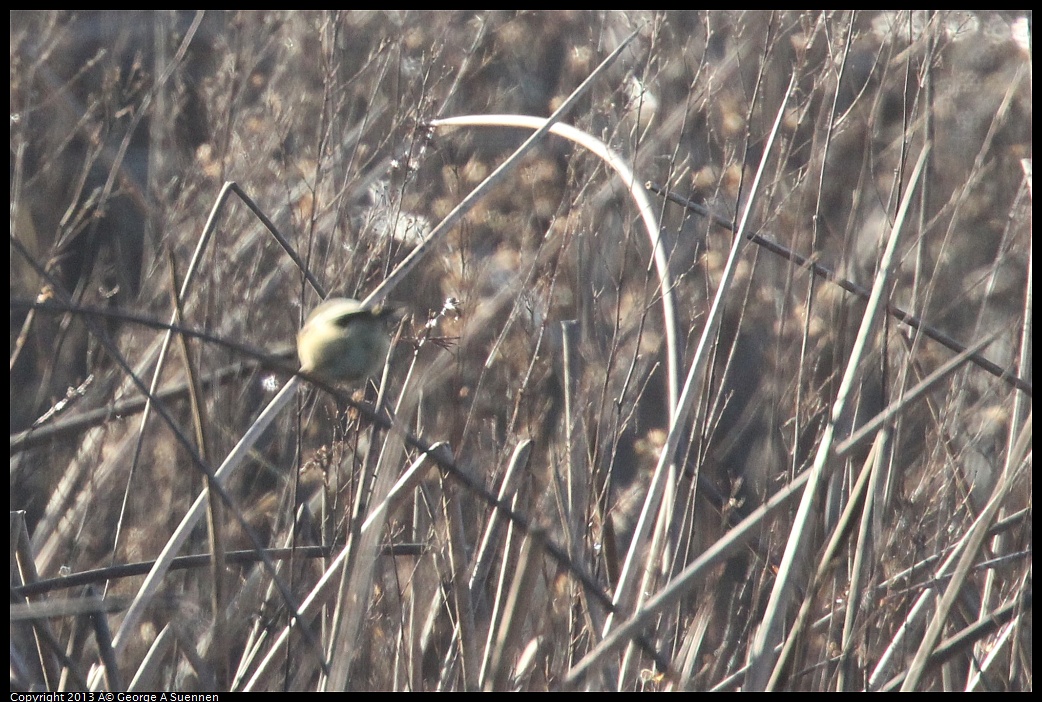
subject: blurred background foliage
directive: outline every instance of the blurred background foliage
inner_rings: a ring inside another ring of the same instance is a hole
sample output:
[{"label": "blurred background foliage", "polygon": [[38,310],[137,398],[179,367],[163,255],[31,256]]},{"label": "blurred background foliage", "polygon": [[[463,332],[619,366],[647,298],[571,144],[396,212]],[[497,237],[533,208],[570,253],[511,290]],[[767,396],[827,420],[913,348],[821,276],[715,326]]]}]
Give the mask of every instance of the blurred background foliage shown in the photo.
[{"label": "blurred background foliage", "polygon": [[[115,409],[140,394],[96,337],[103,331],[139,376],[150,379],[161,334],[125,318],[30,312],[24,302],[39,298],[169,320],[173,298],[222,183],[234,179],[265,212],[329,291],[363,298],[457,202],[528,136],[515,129],[429,131],[429,118],[478,113],[549,114],[623,38],[639,28],[639,37],[565,120],[603,139],[627,159],[637,174],[730,219],[739,212],[791,77],[797,79],[754,211],[754,228],[867,288],[913,163],[927,139],[934,145],[902,245],[890,300],[965,343],[1002,331],[985,355],[1030,380],[1021,345],[1031,258],[1031,119],[1030,12],[516,12],[512,11],[338,12],[29,11],[11,14],[11,356],[11,441],[58,427],[42,441],[11,448],[11,509],[26,510],[39,570],[43,576],[153,557],[202,483],[162,421]],[[390,296],[411,312],[390,359],[390,387],[413,371],[417,408],[409,426],[431,441],[448,441],[459,464],[494,488],[516,444],[533,439],[531,466],[519,504],[562,542],[558,476],[564,463],[579,462],[590,476],[582,560],[609,591],[668,426],[662,321],[647,239],[624,188],[597,160],[550,136]],[[791,263],[750,246],[743,255],[711,367],[678,460],[685,473],[676,491],[677,527],[661,578],[676,571],[808,464],[827,417],[864,304]],[[874,565],[856,645],[856,690],[914,598],[886,578],[947,549],[974,518],[1002,470],[1018,410],[1009,385],[971,365],[895,422],[890,480],[874,533]],[[223,211],[185,305],[184,325],[274,353],[284,352],[318,297],[252,213],[234,200]],[[316,539],[343,541],[345,513],[370,440],[344,405],[314,393],[270,432],[248,471],[230,487],[252,526],[281,546],[294,513],[287,486],[300,476],[299,504],[324,493],[332,504]],[[633,679],[623,689],[712,688],[740,668],[786,535],[785,517],[679,607],[653,640],[668,657],[693,650],[685,677]],[[404,602],[424,603],[455,573],[434,555],[411,566],[388,562],[379,575],[373,616],[357,656],[356,689],[463,689],[466,674],[452,671],[449,616],[440,618],[409,680],[389,661],[402,654]],[[226,347],[194,340],[166,364],[162,388],[245,361],[246,369],[205,389],[206,456],[218,463],[287,376]],[[706,218],[658,200],[687,360],[691,356],[733,235]],[[846,430],[867,420],[953,354],[891,320],[877,335]],[[570,598],[548,565],[539,596],[537,663],[515,679],[518,689],[550,688],[595,639],[554,597]],[[179,617],[208,657],[208,578],[173,576],[168,607],[158,609],[127,658],[135,666],[158,629]],[[826,626],[809,636],[788,685],[803,689],[833,689],[837,632]],[[184,689],[229,689],[230,676],[210,681],[175,659],[161,679]],[[1030,554],[997,570],[1000,599],[1030,580]],[[561,361],[563,320],[578,320],[580,363],[566,380]],[[243,628],[233,631],[230,655],[241,655],[250,623],[286,615],[238,602]],[[439,516],[420,529],[403,517],[397,531],[443,554]],[[992,688],[1030,687],[1031,673],[1008,654]],[[849,484],[838,479],[822,508],[822,528],[833,524]],[[1009,552],[1030,551],[1030,517],[1012,532]],[[846,594],[839,579],[817,602],[822,617]],[[459,527],[471,537],[486,514],[472,506]],[[104,418],[63,430],[63,423],[100,409]],[[189,428],[189,404],[174,398],[169,409]],[[574,415],[565,418],[564,384],[574,384]],[[296,576],[304,593],[318,566],[302,566]],[[1030,506],[1030,477],[1010,509]],[[699,648],[687,638],[695,621],[706,623]],[[983,573],[962,616],[985,596]],[[111,593],[134,593],[134,579],[112,582]],[[89,645],[73,658],[86,666],[94,656]],[[233,589],[250,569],[228,571]],[[246,544],[231,523],[231,547]],[[931,690],[952,683],[937,673]]]}]

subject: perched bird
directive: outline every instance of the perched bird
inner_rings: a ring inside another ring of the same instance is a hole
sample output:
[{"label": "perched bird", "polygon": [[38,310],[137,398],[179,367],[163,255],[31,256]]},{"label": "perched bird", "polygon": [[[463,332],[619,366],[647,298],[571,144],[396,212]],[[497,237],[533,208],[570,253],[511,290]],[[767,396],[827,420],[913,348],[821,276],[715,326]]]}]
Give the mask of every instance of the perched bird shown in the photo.
[{"label": "perched bird", "polygon": [[316,307],[309,315],[297,337],[297,348],[302,370],[330,383],[341,382],[354,383],[367,378],[381,368],[386,358],[390,340],[387,319],[397,313],[397,308],[384,306],[366,307],[358,300],[347,298],[329,298]]}]

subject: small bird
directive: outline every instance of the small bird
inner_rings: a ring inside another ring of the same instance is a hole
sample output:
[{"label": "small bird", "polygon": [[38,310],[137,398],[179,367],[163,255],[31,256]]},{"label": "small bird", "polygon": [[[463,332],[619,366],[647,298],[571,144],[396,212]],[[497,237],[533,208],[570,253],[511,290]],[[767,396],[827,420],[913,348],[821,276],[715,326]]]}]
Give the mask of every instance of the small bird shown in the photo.
[{"label": "small bird", "polygon": [[397,308],[381,306],[369,308],[357,300],[348,298],[330,298],[318,305],[309,315],[297,336],[297,348],[302,370],[330,383],[342,382],[353,383],[366,379],[380,368],[386,359],[390,341],[386,320],[397,313]]}]

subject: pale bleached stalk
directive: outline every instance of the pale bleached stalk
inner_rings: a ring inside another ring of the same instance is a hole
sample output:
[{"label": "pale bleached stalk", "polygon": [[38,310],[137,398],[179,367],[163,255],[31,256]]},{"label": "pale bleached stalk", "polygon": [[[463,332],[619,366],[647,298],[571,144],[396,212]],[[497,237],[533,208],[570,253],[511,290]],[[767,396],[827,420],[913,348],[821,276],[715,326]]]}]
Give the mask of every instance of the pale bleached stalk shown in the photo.
[{"label": "pale bleached stalk", "polygon": [[[342,598],[337,605],[349,604],[342,618],[338,615],[334,624],[335,632],[328,652],[331,668],[329,677],[323,681],[323,690],[342,690],[346,688],[351,665],[357,648],[352,646],[360,630],[372,585],[373,567],[384,520],[379,520],[380,529],[371,529],[361,538],[358,553],[352,559],[355,568],[344,576]],[[592,85],[595,79],[619,56],[626,45],[637,35],[635,31],[615,49],[560,106],[549,118],[540,121],[539,127],[533,135],[467,196],[395,270],[362,304],[376,305],[382,302],[393,288],[421,259],[435,242],[439,241],[490,188],[504,177],[542,137],[554,127],[554,123],[566,113]],[[375,485],[371,499],[378,502],[386,497],[394,482],[393,467],[404,450],[404,440],[399,421],[395,420],[391,433],[380,458]],[[408,410],[397,415],[406,422],[416,404],[410,400]]]},{"label": "pale bleached stalk", "polygon": [[[883,447],[889,439],[888,423],[907,409],[911,403],[920,399],[972,359],[993,340],[993,336],[967,349],[929,375],[870,420],[863,427],[873,427],[875,440],[866,460],[866,466],[882,460]],[[831,562],[839,547],[838,543],[830,542],[805,594],[805,599],[776,661],[767,691],[775,690],[793,653],[793,649],[800,641],[803,627],[813,601],[817,586],[825,574],[824,565]],[[847,512],[860,502],[860,479],[850,492],[844,514],[837,522],[837,531],[843,531],[843,525],[848,521]],[[835,455],[837,459],[849,452],[865,434],[859,429],[853,436],[837,445]],[[877,510],[873,505],[875,492],[869,492],[863,507],[864,515]],[[874,469],[871,476],[873,482],[881,478]],[[848,608],[855,609],[852,596]],[[849,592],[859,592],[860,588],[851,587]],[[872,488],[879,488],[875,483]]]},{"label": "pale bleached stalk", "polygon": [[[680,397],[678,410],[671,423],[665,444],[660,452],[659,459],[621,572],[613,601],[617,613],[621,610],[624,616],[638,607],[645,595],[636,586],[639,578],[647,581],[653,559],[645,557],[647,540],[655,517],[670,518],[661,512],[662,497],[666,484],[674,482],[673,458],[681,437],[691,432],[687,420],[699,391],[722,318],[722,310],[736,272],[740,252],[744,247],[748,225],[761,181],[791,93],[795,85],[794,75],[781,102],[771,131],[764,145],[762,158],[752,183],[749,196],[714,298],[706,317],[704,326]],[[614,624],[614,614],[608,617],[604,629],[605,637]]]},{"label": "pale bleached stalk", "polygon": [[[881,477],[885,471],[885,464],[892,461],[891,431],[888,425],[878,432],[863,474],[867,474],[867,487],[860,476],[844,510],[844,514],[856,508],[857,503],[863,501],[853,556],[849,569],[850,574],[847,586],[847,599],[842,631],[840,652],[841,662],[838,668],[836,680],[836,691],[842,692],[854,685],[855,672],[851,666],[857,645],[855,638],[857,619],[861,609],[863,587],[871,575],[869,566],[870,550],[874,550],[871,535],[873,511],[880,508],[875,498],[878,493]],[[772,675],[772,682],[780,678],[777,666]]]},{"label": "pale bleached stalk", "polygon": [[562,682],[563,687],[572,687],[578,684],[596,665],[637,636],[668,608],[674,606],[690,593],[695,584],[743,548],[752,539],[762,532],[767,519],[784,508],[797,497],[807,481],[808,473],[802,473],[712,545],[674,578],[660,591],[638,608],[630,618],[617,626],[595,647],[568,671]]},{"label": "pale bleached stalk", "polygon": [[[127,612],[113,642],[113,647],[118,655],[124,650],[141,617],[162,584],[162,580],[176,556],[205,512],[208,490],[204,488],[191,506],[155,561]],[[215,473],[215,479],[223,484],[242,462],[265,430],[299,389],[300,379],[294,376],[269,404],[238,443]]]},{"label": "pale bleached stalk", "polygon": [[[341,550],[327,568],[300,606],[300,615],[304,619],[314,616],[318,607],[322,605],[330,594],[327,590],[338,582],[350,551],[346,548]],[[296,623],[292,622],[280,632],[244,687],[243,691],[253,691],[264,680],[276,658],[284,649],[289,639],[289,635]],[[384,520],[379,515],[385,517],[389,509],[393,509],[395,492],[393,488],[389,500],[383,501],[373,511],[375,517],[364,522],[360,533],[364,536],[375,529],[383,528]],[[425,471],[430,460],[428,454],[422,454],[407,474],[409,480]]]},{"label": "pale bleached stalk", "polygon": [[[637,183],[635,176],[623,158],[594,136],[569,125],[556,124],[551,127],[551,132],[581,146],[600,158],[615,171],[632,196],[645,226],[653,252],[653,258],[660,285],[667,350],[667,368],[669,399],[669,414],[678,440],[683,428],[683,418],[679,416],[683,399],[677,394],[679,371],[679,343],[676,330],[673,287],[668,267],[668,259],[661,241],[659,224],[653,208],[642,185]],[[645,545],[651,528],[652,515],[672,511],[663,509],[663,496],[666,492],[666,484],[675,482],[675,476],[670,475],[671,459],[661,466],[653,478],[641,517],[626,562],[615,597],[616,607],[623,598],[630,598],[637,573],[634,568],[634,554],[646,552]],[[434,120],[432,126],[481,126],[537,128],[545,123],[542,119],[516,115],[478,115]],[[664,449],[662,456],[671,456],[677,444],[674,440],[673,449]],[[604,633],[610,628],[611,616],[604,625]],[[736,237],[736,246],[742,241],[741,237]]]},{"label": "pale bleached stalk", "polygon": [[1015,446],[1009,453],[1001,476],[995,485],[988,503],[968,531],[963,541],[964,546],[943,594],[937,603],[936,609],[920,642],[901,689],[907,691],[917,690],[929,657],[934,651],[949,620],[949,613],[960,595],[989,531],[1012,488],[1018,481],[1019,475],[1026,467],[1031,450],[1032,424],[1030,414],[1024,424]]},{"label": "pale bleached stalk", "polygon": [[[884,430],[877,435],[856,481],[850,490],[847,502],[841,515],[837,520],[828,545],[822,551],[815,571],[804,594],[804,599],[790,629],[789,636],[780,648],[773,673],[766,690],[774,691],[787,672],[797,645],[805,640],[804,634],[813,604],[817,601],[818,587],[828,572],[832,571],[840,549],[846,544],[849,531],[870,481],[878,474],[880,464],[888,460],[884,455],[888,448],[889,434]],[[865,498],[866,508],[861,514],[870,512],[868,508],[871,496]],[[848,612],[855,608],[848,603]]]},{"label": "pale bleached stalk", "polygon": [[[604,142],[592,135],[570,125],[558,123],[551,126],[549,131],[582,147],[598,157],[614,170],[631,195],[643,222],[653,251],[653,258],[659,281],[667,350],[666,358],[668,382],[669,412],[671,419],[675,414],[678,403],[679,371],[680,355],[675,313],[674,290],[668,266],[668,258],[661,240],[659,223],[654,209],[642,184],[637,182],[635,174],[621,155],[611,150]],[[430,126],[439,127],[445,126],[512,127],[535,129],[543,128],[546,122],[543,118],[505,114],[462,116],[433,120]]]},{"label": "pale bleached stalk", "polygon": [[[937,597],[936,587],[930,586],[925,589],[908,612],[869,676],[868,683],[868,690],[877,690],[889,681],[894,674],[899,656],[913,644],[908,640],[922,630],[922,621],[928,614]],[[982,521],[991,524],[986,513],[982,512],[970,527],[967,533],[954,544],[951,551],[944,560],[934,571],[931,583],[943,582],[950,577],[957,567],[957,562],[966,550],[970,535]],[[1008,473],[1004,472],[1003,477],[996,485],[996,489],[1004,489],[1005,478]]]},{"label": "pale bleached stalk", "polygon": [[[499,510],[493,510],[490,514],[478,549],[474,558],[469,579],[469,586],[472,593],[482,586],[489,571],[499,539],[499,533],[504,525],[508,523]],[[515,448],[502,479],[497,499],[500,504],[508,504],[518,490],[534,444],[531,440],[527,439],[520,442]]]},{"label": "pale bleached stalk", "polygon": [[833,406],[830,420],[825,429],[809,474],[808,484],[795,517],[764,616],[751,645],[746,690],[763,690],[767,685],[776,657],[776,649],[782,638],[783,621],[795,584],[799,562],[809,546],[807,535],[813,533],[811,521],[815,515],[813,509],[819,489],[824,481],[827,463],[832,457],[836,428],[845,412],[859,373],[860,367],[884,305],[884,296],[890,289],[889,282],[900,234],[927,156],[930,150],[928,143],[923,149],[909,179],[909,183],[891,229],[887,246],[881,258],[868,304]]},{"label": "pale bleached stalk", "polygon": [[[1021,316],[1022,322],[1018,340],[1019,350],[1017,369],[1018,374],[1027,378],[1031,377],[1033,354],[1032,331],[1033,307],[1033,246],[1027,246],[1026,275],[1023,312]],[[1020,431],[1021,426],[1031,409],[1030,397],[1022,393],[1015,393],[1007,442],[1011,449]],[[998,592],[999,579],[995,570],[989,570],[981,600],[979,620],[985,619],[994,605]],[[1011,550],[1012,539],[1006,534],[997,535],[990,546],[993,554],[1002,555]],[[999,648],[995,647],[988,650],[989,646],[984,642],[980,642],[976,647],[977,656],[991,660]],[[981,679],[981,672],[974,668],[966,675],[971,682],[967,684],[966,691],[973,691]],[[1030,162],[1026,163],[1022,162],[1027,190],[1031,192],[1031,177]],[[999,514],[999,520],[1007,515]],[[1007,461],[1011,452],[1007,450]]]},{"label": "pale bleached stalk", "polygon": [[[580,99],[592,86],[595,79],[607,69],[638,34],[639,29],[628,36],[590,74],[548,118],[528,118],[537,121],[536,131],[506,160],[469,193],[391,273],[362,303],[366,305],[377,305],[385,301],[388,295],[398,284],[447,233],[452,230],[489,190],[505,178],[506,174],[520,163],[522,159]],[[447,120],[433,120],[428,126],[438,126]]]}]

